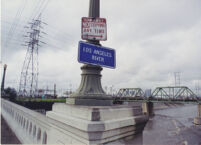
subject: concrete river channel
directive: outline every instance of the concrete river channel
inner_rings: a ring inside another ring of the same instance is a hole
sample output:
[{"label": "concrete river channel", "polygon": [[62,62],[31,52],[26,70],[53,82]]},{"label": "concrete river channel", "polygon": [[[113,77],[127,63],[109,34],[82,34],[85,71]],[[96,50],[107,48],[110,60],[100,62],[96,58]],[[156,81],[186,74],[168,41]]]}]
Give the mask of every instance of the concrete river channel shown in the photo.
[{"label": "concrete river channel", "polygon": [[188,104],[184,105],[166,104],[167,108],[160,108],[160,106],[157,110],[157,104],[156,107],[155,112],[155,116],[149,120],[149,121],[145,127],[142,137],[142,144],[145,145],[201,145],[201,126],[195,125],[193,123],[193,118],[197,116],[197,105],[192,105]]},{"label": "concrete river channel", "polygon": [[143,133],[138,135],[133,138],[130,138],[118,141],[117,144],[136,145],[201,145],[201,127],[200,125],[196,125],[193,123],[193,119],[197,116],[197,105],[183,104],[154,104],[154,108],[155,116],[151,118],[150,118],[144,129]]}]

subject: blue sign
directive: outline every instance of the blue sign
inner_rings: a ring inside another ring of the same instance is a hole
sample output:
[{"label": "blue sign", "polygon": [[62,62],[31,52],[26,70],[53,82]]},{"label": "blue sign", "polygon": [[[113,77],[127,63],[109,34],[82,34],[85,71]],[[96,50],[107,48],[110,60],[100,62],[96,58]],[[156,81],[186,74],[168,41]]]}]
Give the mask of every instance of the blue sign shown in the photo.
[{"label": "blue sign", "polygon": [[111,68],[115,68],[116,66],[116,54],[114,49],[104,47],[100,46],[85,42],[81,41],[79,43],[78,57],[78,61],[81,63],[91,64],[94,65],[98,65]]}]

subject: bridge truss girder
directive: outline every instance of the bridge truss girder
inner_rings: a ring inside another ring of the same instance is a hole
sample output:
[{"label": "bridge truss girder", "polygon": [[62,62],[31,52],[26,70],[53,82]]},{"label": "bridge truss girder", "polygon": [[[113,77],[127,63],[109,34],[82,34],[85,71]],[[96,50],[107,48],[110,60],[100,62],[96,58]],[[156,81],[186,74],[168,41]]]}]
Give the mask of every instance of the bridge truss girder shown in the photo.
[{"label": "bridge truss girder", "polygon": [[121,88],[117,94],[118,97],[140,97],[144,96],[144,93],[142,89],[140,88]]},{"label": "bridge truss girder", "polygon": [[153,92],[151,96],[154,98],[164,98],[179,99],[191,98],[195,98],[197,97],[193,92],[192,90],[185,86],[177,86],[175,87],[157,87]]}]

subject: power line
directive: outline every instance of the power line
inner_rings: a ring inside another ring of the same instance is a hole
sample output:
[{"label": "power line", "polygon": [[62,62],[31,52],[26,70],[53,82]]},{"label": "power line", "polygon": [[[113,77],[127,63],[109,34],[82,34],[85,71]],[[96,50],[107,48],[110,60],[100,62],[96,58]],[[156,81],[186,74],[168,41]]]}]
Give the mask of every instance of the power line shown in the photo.
[{"label": "power line", "polygon": [[35,6],[32,10],[32,14],[30,15],[29,20],[26,21],[29,21],[31,19],[33,19],[33,17],[38,11],[37,12],[38,6],[39,8],[41,4],[44,3],[44,0],[38,0],[38,3],[36,0],[36,5]]},{"label": "power line", "polygon": [[39,6],[38,15],[37,13],[33,19],[37,17],[39,17],[39,15],[43,15],[42,14],[47,7],[48,4],[50,0],[47,0],[45,4],[45,0],[44,1],[44,5],[42,7],[42,4],[40,8]]},{"label": "power line", "polygon": [[[12,39],[14,33],[15,33],[16,26],[18,25],[20,18],[25,7],[27,0],[23,0],[25,1],[21,1],[23,2],[22,7],[23,8],[20,7],[17,12],[14,19],[13,24],[12,24],[10,29],[8,33],[8,36],[11,36]],[[6,39],[6,45],[4,46],[8,46],[9,44],[10,39]]]},{"label": "power line", "polygon": [[41,2],[34,12],[37,12],[34,14],[33,12],[33,15],[29,18],[34,19],[35,19],[37,15],[38,16],[40,13],[41,9],[44,4],[46,0],[42,0]]},{"label": "power line", "polygon": [[[66,34],[66,35],[62,33],[59,32],[62,32],[50,25],[47,25],[50,29],[48,30],[49,34],[48,32],[48,37],[45,38],[48,39],[49,39],[50,46],[52,41],[53,43],[52,39],[53,41],[54,39],[54,43],[55,44],[51,45],[55,47],[56,45],[56,48],[62,48],[65,46],[60,45],[64,42],[68,42],[67,41],[63,41],[63,40],[57,38],[61,38],[60,37],[66,39],[64,40],[69,40],[69,42],[73,40],[70,34]],[[14,38],[18,38],[16,39],[11,39],[11,41],[23,41],[27,38],[17,36]],[[20,32],[22,30],[26,31],[25,30],[24,26],[23,28],[18,25],[19,26],[15,28]],[[71,45],[73,45],[73,42],[71,42]],[[59,35],[61,36],[58,37],[58,35]],[[8,35],[7,37],[9,37]]]},{"label": "power line", "polygon": [[[33,17],[34,18],[37,14],[38,13],[39,13],[41,8],[45,1],[46,0],[40,1],[42,0],[37,1],[40,3],[36,3],[35,8],[34,10],[38,8],[39,6],[38,12],[37,10],[35,14],[34,13],[35,11],[33,11],[31,18]],[[11,40],[13,35],[14,35],[13,31],[14,32],[13,30],[12,32],[13,28],[9,33],[8,35],[10,38],[9,34],[10,36],[11,34],[11,39],[6,39],[10,41]],[[25,4],[24,4],[23,8],[20,13],[20,18],[23,10],[24,10]],[[17,26],[19,22],[18,20],[17,25],[15,25],[13,26],[15,31],[16,27]],[[8,46],[9,43],[7,41],[5,44],[5,47]],[[23,0],[26,1],[27,3],[27,0]],[[15,14],[18,15],[18,14],[19,13]],[[22,32],[25,33],[25,31]],[[14,21],[15,23],[15,20]]]},{"label": "power line", "polygon": [[[42,12],[46,9],[48,4],[50,0],[45,1],[45,0],[42,1],[40,0],[37,2],[36,0],[36,4],[34,10],[36,10],[37,9],[36,13],[34,14],[35,11],[33,11],[31,18],[32,17],[38,16],[36,15]],[[7,36],[8,39],[9,37],[10,43],[12,42],[12,44],[16,44],[18,40],[26,40],[26,38],[20,37],[19,38],[19,33],[20,35],[22,31],[17,31],[20,32],[16,34],[16,38],[18,38],[14,40],[14,39],[12,40],[12,36],[8,35]],[[52,39],[58,41],[58,44],[57,42],[55,46],[55,44],[56,43],[52,44],[53,47],[59,48],[63,48],[63,46],[57,46],[63,43],[60,42],[64,41],[63,42],[65,41],[58,39],[59,38],[54,36],[56,35],[52,34],[54,35],[49,35],[48,39],[50,37],[51,39],[50,40]],[[62,35],[62,38],[65,38],[65,40],[72,40],[72,39],[69,35],[68,33],[65,37],[65,35]],[[48,27],[52,29],[51,30],[54,30],[51,32],[56,33],[54,32],[53,31],[57,30],[55,31],[58,31],[57,28],[53,28],[52,26]],[[22,28],[18,28],[19,25],[15,25],[15,29],[20,29],[18,30],[22,29]],[[57,33],[60,35],[60,32]],[[49,46],[51,46],[51,45],[50,43]],[[23,29],[24,31],[25,33],[25,30]],[[52,31],[48,31],[50,32]],[[52,33],[48,33],[50,34]],[[12,35],[14,35],[13,33]],[[53,41],[49,41],[51,42]],[[66,37],[67,36],[69,37]],[[14,42],[16,43],[13,43]]]}]

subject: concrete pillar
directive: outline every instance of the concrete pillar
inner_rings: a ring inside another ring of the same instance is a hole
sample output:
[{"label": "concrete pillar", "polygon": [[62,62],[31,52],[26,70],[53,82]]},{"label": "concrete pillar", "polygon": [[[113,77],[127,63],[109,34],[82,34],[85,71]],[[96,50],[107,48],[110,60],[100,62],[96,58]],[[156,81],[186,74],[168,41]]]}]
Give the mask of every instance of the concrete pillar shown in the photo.
[{"label": "concrete pillar", "polygon": [[146,102],[142,103],[142,105],[143,113],[148,115],[150,117],[154,116],[154,107],[153,102]]},{"label": "concrete pillar", "polygon": [[102,88],[101,83],[101,76],[100,71],[101,73],[102,68],[98,66],[89,65],[85,65],[81,67],[82,73],[82,77],[80,85],[76,92],[72,94],[71,95],[70,97],[66,99],[66,103],[69,104],[79,105],[92,106],[109,106],[113,104],[111,96],[106,95]]},{"label": "concrete pillar", "polygon": [[198,106],[198,116],[194,118],[194,124],[199,125],[201,125],[201,104],[198,104],[197,108]]}]

